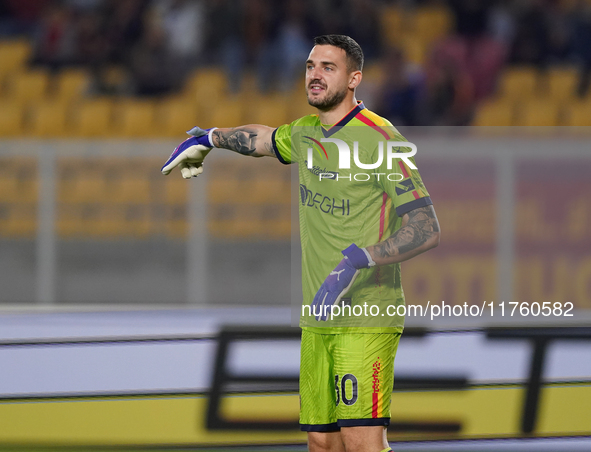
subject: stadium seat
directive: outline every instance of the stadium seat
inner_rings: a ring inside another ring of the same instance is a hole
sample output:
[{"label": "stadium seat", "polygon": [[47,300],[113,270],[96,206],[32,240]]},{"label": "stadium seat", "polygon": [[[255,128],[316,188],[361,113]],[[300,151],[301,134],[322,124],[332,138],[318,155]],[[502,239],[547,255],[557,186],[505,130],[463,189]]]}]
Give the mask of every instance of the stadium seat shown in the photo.
[{"label": "stadium seat", "polygon": [[117,134],[127,137],[148,137],[157,135],[157,126],[155,120],[155,105],[152,101],[142,100],[131,100],[119,103],[115,108],[116,113],[115,118],[115,125],[114,129]]},{"label": "stadium seat", "polygon": [[430,46],[430,42],[417,34],[409,34],[401,38],[400,44],[406,57],[409,61],[418,65],[423,65],[427,58]]},{"label": "stadium seat", "polygon": [[277,127],[288,122],[292,122],[288,118],[289,100],[286,95],[276,94],[274,95],[266,95],[258,97],[256,103],[252,102],[248,102],[244,107],[244,111],[248,112],[248,117],[245,122],[266,125],[272,127]]},{"label": "stadium seat", "polygon": [[112,132],[112,117],[113,105],[110,99],[103,98],[85,101],[75,107],[72,119],[73,130],[76,135],[86,137],[102,137],[111,136]]},{"label": "stadium seat", "polygon": [[43,137],[53,137],[66,135],[67,129],[67,107],[64,103],[60,103],[52,101],[41,101],[33,105],[30,110],[30,126],[26,131],[34,136]]},{"label": "stadium seat", "polygon": [[21,135],[23,134],[23,122],[25,110],[24,106],[20,103],[14,102],[8,102],[4,100],[0,100],[0,137],[9,137]]},{"label": "stadium seat", "polygon": [[49,75],[47,71],[42,69],[36,69],[23,72],[12,73],[8,78],[6,85],[6,98],[17,102],[26,103],[35,100],[42,100],[47,94],[49,82]]},{"label": "stadium seat", "polygon": [[88,88],[90,80],[90,76],[86,70],[80,69],[63,69],[55,78],[55,86],[54,99],[59,102],[68,103],[82,97]]},{"label": "stadium seat", "polygon": [[243,108],[258,108],[258,106],[244,105],[240,99],[226,99],[212,104],[209,106],[210,118],[209,124],[216,126],[217,127],[235,127],[244,124],[243,117]]},{"label": "stadium seat", "polygon": [[513,125],[514,119],[514,106],[511,101],[500,99],[502,100],[495,100],[486,102],[478,107],[473,122],[473,126],[509,126]]},{"label": "stadium seat", "polygon": [[156,116],[157,129],[165,136],[182,138],[185,131],[190,130],[193,126],[207,123],[205,118],[207,109],[198,110],[195,102],[191,99],[181,98],[171,98],[162,102],[157,105]]},{"label": "stadium seat", "polygon": [[415,35],[420,36],[422,40],[429,43],[448,34],[453,28],[453,17],[451,13],[447,8],[435,7],[420,7],[415,13],[413,23],[414,21],[414,31]]},{"label": "stadium seat", "polygon": [[306,96],[303,85],[295,88],[290,92],[287,113],[287,121],[291,122],[298,118],[311,114],[315,114],[317,113],[316,109],[310,106],[307,101]]},{"label": "stadium seat", "polygon": [[188,236],[187,206],[183,204],[169,205],[165,208],[166,218],[165,231],[168,237],[175,238],[184,238]]},{"label": "stadium seat", "polygon": [[17,203],[36,203],[38,196],[38,180],[37,176],[38,164],[37,159],[33,157],[5,157],[0,160],[0,202]]},{"label": "stadium seat", "polygon": [[573,103],[566,108],[565,115],[565,126],[584,127],[589,127],[591,130],[591,102],[587,101],[588,102],[581,102]]},{"label": "stadium seat", "polygon": [[36,216],[37,210],[36,204],[17,204],[0,204],[0,237],[22,238],[35,237],[37,226]]},{"label": "stadium seat", "polygon": [[498,91],[500,96],[506,99],[513,100],[527,100],[536,97],[538,85],[538,70],[532,67],[510,67],[504,71],[501,77]]},{"label": "stadium seat", "polygon": [[290,191],[290,185],[281,179],[272,177],[258,177],[249,184],[250,198],[250,203],[261,204],[275,204],[290,203],[291,198]]},{"label": "stadium seat", "polygon": [[571,100],[575,98],[577,93],[580,77],[579,71],[573,67],[567,68],[561,67],[563,68],[550,68],[543,78],[545,82],[545,86],[548,97],[556,101],[562,102]]},{"label": "stadium seat", "polygon": [[247,193],[250,201],[250,187],[234,177],[222,177],[212,178],[208,184],[208,201],[213,204],[238,204],[244,201]]},{"label": "stadium seat", "polygon": [[382,34],[386,43],[391,46],[399,44],[400,40],[404,35],[407,22],[407,16],[402,8],[390,4],[382,9],[380,17],[380,23]]},{"label": "stadium seat", "polygon": [[75,176],[60,180],[58,184],[58,201],[66,203],[104,203],[108,198],[107,182],[105,177],[95,172],[88,174],[80,170]]},{"label": "stadium seat", "polygon": [[225,96],[227,92],[228,85],[226,76],[222,68],[211,67],[199,69],[191,76],[188,79],[185,86],[185,95],[189,96],[188,99],[196,102],[200,105],[211,107],[213,103],[217,102]]},{"label": "stadium seat", "polygon": [[0,81],[5,76],[11,72],[20,71],[25,65],[29,59],[32,53],[32,48],[29,42],[25,40],[4,40],[0,42]]},{"label": "stadium seat", "polygon": [[[174,172],[165,178],[164,185],[164,203],[169,204],[176,204],[183,205],[187,203],[188,199],[188,193],[190,180],[183,179],[178,172]],[[209,192],[208,194],[208,200],[209,198]]]},{"label": "stadium seat", "polygon": [[532,100],[518,105],[516,111],[516,118],[515,125],[520,126],[555,126],[560,125],[560,111],[557,104],[549,100]]},{"label": "stadium seat", "polygon": [[107,179],[107,189],[110,194],[109,198],[104,201],[110,202],[126,204],[148,204],[151,200],[151,186],[150,179],[136,174],[130,174],[114,179]]}]

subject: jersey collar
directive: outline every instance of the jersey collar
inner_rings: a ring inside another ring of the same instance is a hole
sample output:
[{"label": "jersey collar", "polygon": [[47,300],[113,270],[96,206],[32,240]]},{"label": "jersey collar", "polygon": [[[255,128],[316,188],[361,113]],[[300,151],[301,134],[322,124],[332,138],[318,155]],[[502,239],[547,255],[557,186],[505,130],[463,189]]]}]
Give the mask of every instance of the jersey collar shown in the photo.
[{"label": "jersey collar", "polygon": [[361,110],[366,109],[362,101],[358,101],[357,105],[351,110],[340,120],[335,124],[328,129],[321,127],[324,137],[327,138],[337,132],[343,126],[344,126],[354,118]]}]

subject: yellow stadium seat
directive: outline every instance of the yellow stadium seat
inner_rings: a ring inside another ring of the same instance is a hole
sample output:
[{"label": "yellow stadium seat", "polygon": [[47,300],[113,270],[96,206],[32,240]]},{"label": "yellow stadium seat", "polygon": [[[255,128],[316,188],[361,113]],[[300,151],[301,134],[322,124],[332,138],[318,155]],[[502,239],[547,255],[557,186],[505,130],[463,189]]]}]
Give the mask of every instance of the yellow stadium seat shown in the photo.
[{"label": "yellow stadium seat", "polygon": [[86,70],[80,69],[63,69],[56,77],[54,98],[58,101],[67,103],[82,97],[88,88],[90,81],[90,76]]},{"label": "yellow stadium seat", "polygon": [[0,237],[34,237],[37,228],[36,215],[36,204],[5,204],[0,206]]},{"label": "yellow stadium seat", "polygon": [[430,47],[430,43],[417,34],[409,34],[401,39],[401,47],[407,59],[411,62],[419,65],[423,65],[427,58]]},{"label": "yellow stadium seat", "polygon": [[63,136],[67,134],[67,109],[66,104],[54,102],[42,101],[32,106],[30,113],[30,131],[33,136],[50,137]]},{"label": "yellow stadium seat", "polygon": [[98,174],[85,174],[81,172],[75,177],[60,181],[58,188],[58,199],[60,202],[73,203],[103,203],[107,198],[108,194],[106,178]]},{"label": "yellow stadium seat", "polygon": [[261,124],[273,127],[277,127],[288,122],[289,98],[284,95],[268,95],[266,96],[260,96],[256,103],[249,102],[244,107],[249,114],[248,123]]},{"label": "yellow stadium seat", "polygon": [[165,228],[167,236],[174,238],[183,238],[187,236],[188,232],[187,210],[186,205],[182,205],[172,205],[167,207],[166,212],[166,223]]},{"label": "yellow stadium seat", "polygon": [[473,122],[473,126],[509,126],[513,125],[514,119],[514,106],[512,102],[505,100],[493,100],[485,103],[479,106],[476,112]]},{"label": "yellow stadium seat", "polygon": [[570,106],[566,108],[565,121],[565,125],[569,126],[580,127],[591,127],[591,102],[580,102],[571,104]]},{"label": "yellow stadium seat", "polygon": [[180,98],[172,98],[161,103],[157,106],[156,119],[158,129],[164,136],[179,137],[184,137],[184,132],[195,126],[206,122],[204,113],[207,109],[198,110],[195,103],[192,99]]},{"label": "yellow stadium seat", "polygon": [[25,40],[14,40],[9,41],[0,41],[0,78],[11,72],[18,71],[24,68],[32,53],[32,48],[29,42]]},{"label": "yellow stadium seat", "polygon": [[422,7],[417,10],[414,16],[414,31],[416,35],[420,36],[423,41],[431,42],[446,35],[453,30],[453,18],[450,12],[447,8],[431,7]]},{"label": "yellow stadium seat", "polygon": [[515,125],[520,126],[546,126],[548,127],[560,125],[560,111],[558,105],[549,100],[534,100],[519,105],[517,108]]},{"label": "yellow stadium seat", "polygon": [[150,179],[132,174],[127,175],[108,182],[107,189],[111,195],[109,197],[106,201],[118,203],[137,204],[146,204],[150,202],[151,198],[151,188]]},{"label": "yellow stadium seat", "polygon": [[49,76],[47,71],[42,69],[37,69],[24,72],[14,73],[10,76],[6,85],[6,98],[22,103],[42,99],[46,96],[49,83]]},{"label": "yellow stadium seat", "polygon": [[210,118],[209,124],[214,124],[218,127],[235,127],[243,124],[243,108],[257,108],[257,105],[244,105],[240,99],[234,99],[230,100],[226,99],[212,104],[209,106]]},{"label": "yellow stadium seat", "polygon": [[0,135],[5,137],[23,135],[23,121],[25,110],[23,105],[19,103],[13,102],[0,101]]},{"label": "yellow stadium seat", "polygon": [[75,107],[72,117],[72,122],[73,130],[76,135],[87,137],[104,137],[112,135],[112,119],[113,105],[111,99],[96,99],[83,102]]},{"label": "yellow stadium seat", "polygon": [[291,198],[290,195],[290,186],[283,179],[271,178],[267,176],[254,179],[249,185],[250,194],[249,199],[251,203],[264,204],[272,204],[274,203],[281,204],[286,202],[289,203]]},{"label": "yellow stadium seat", "polygon": [[[190,180],[186,180],[181,177],[179,172],[175,172],[166,177],[164,188],[164,202],[167,204],[186,204],[188,200],[188,193]],[[209,200],[209,193],[208,198]]]},{"label": "yellow stadium seat", "polygon": [[566,101],[574,99],[577,93],[580,77],[579,71],[576,68],[573,67],[569,68],[550,68],[545,76],[545,86],[548,97],[557,101]]},{"label": "yellow stadium seat", "polygon": [[157,135],[155,119],[155,105],[152,101],[142,100],[135,100],[131,101],[125,101],[116,106],[115,132],[126,137],[144,137]]},{"label": "yellow stadium seat", "polygon": [[244,189],[250,190],[247,186],[238,179],[230,177],[221,178],[212,179],[208,185],[208,201],[211,203],[221,204],[240,203],[244,200],[246,192],[247,194],[249,192]]},{"label": "yellow stadium seat", "polygon": [[499,95],[506,99],[515,100],[525,100],[534,98],[537,94],[538,82],[538,70],[532,67],[516,67],[506,69],[504,73],[502,74],[499,87]]},{"label": "yellow stadium seat", "polygon": [[189,96],[189,100],[195,101],[200,105],[204,107],[209,107],[211,103],[215,103],[221,99],[226,95],[228,88],[228,84],[226,76],[222,68],[203,68],[196,71],[187,81],[185,89],[185,94]]},{"label": "yellow stadium seat", "polygon": [[402,8],[395,6],[388,6],[382,9],[380,17],[380,25],[385,42],[389,45],[394,45],[398,44],[405,31],[408,17],[407,16]]}]

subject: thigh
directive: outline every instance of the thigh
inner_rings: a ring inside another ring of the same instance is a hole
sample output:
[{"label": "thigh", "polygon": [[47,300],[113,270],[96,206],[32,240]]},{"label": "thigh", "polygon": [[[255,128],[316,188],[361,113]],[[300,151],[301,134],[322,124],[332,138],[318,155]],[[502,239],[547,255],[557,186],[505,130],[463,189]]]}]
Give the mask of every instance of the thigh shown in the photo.
[{"label": "thigh", "polygon": [[325,432],[338,431],[336,412],[336,398],[333,361],[330,351],[330,344],[325,342],[333,335],[316,334],[303,329],[301,343],[300,382],[300,424],[302,430],[310,432]]},{"label": "thigh", "polygon": [[335,335],[336,342],[332,351],[334,366],[336,393],[337,423],[338,427],[385,426],[389,424],[391,395],[393,387],[393,371],[394,361],[400,337],[399,333],[382,333],[376,334],[343,334]]}]

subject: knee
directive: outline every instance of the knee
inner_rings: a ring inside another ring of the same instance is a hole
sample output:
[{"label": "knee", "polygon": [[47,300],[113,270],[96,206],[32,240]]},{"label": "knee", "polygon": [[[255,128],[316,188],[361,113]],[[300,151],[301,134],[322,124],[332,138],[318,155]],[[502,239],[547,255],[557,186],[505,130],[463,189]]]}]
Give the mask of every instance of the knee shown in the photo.
[{"label": "knee", "polygon": [[320,432],[309,432],[308,437],[308,446],[309,452],[346,452],[340,436],[339,432],[322,433]]}]

